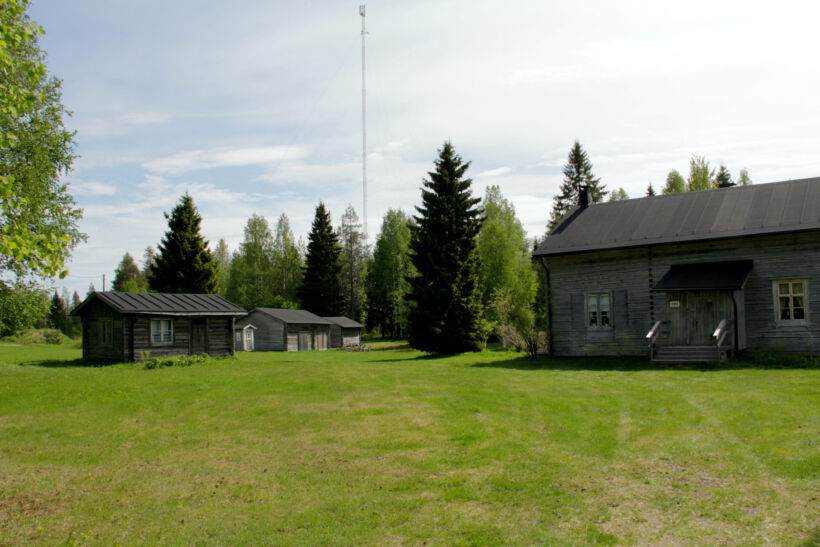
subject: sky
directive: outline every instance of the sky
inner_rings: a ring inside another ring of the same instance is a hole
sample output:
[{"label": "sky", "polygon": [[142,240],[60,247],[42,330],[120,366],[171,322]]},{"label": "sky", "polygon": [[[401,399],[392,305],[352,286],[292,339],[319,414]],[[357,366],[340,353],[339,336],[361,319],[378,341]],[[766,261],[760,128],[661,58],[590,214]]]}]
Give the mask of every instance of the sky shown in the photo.
[{"label": "sky", "polygon": [[[578,139],[608,191],[623,187],[631,197],[643,196],[650,182],[659,191],[672,168],[686,176],[691,155],[704,156],[712,166],[726,165],[734,177],[745,167],[755,184],[820,175],[820,33],[820,2],[695,1],[674,3],[631,0],[572,2],[455,0],[367,2],[367,224],[372,245],[388,207],[414,214],[423,181],[444,141],[450,141],[470,167],[474,195],[482,197],[487,185],[498,185],[531,237],[543,234],[570,147]],[[85,295],[91,282],[100,290],[104,274],[109,288],[116,267],[127,251],[140,260],[146,246],[157,246],[168,226],[164,216],[187,190],[202,215],[202,232],[213,248],[221,237],[237,250],[247,220],[255,212],[273,224],[285,212],[297,237],[307,238],[316,205],[323,200],[337,223],[348,204],[362,216],[362,62],[360,2],[245,0],[229,3],[211,0],[32,0],[29,15],[47,31],[41,42],[49,72],[63,80],[63,102],[73,114],[66,124],[75,131],[77,161],[65,180],[85,215],[79,226],[89,239],[74,250],[67,277],[54,285]]]}]

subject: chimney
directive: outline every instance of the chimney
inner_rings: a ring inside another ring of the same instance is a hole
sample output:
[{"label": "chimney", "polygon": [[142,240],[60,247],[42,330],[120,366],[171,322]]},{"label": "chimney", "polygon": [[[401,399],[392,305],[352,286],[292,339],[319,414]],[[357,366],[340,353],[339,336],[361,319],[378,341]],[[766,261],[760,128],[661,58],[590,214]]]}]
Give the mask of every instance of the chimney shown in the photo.
[{"label": "chimney", "polygon": [[580,209],[584,209],[588,208],[589,204],[589,186],[583,184],[580,188],[579,201],[579,205]]}]

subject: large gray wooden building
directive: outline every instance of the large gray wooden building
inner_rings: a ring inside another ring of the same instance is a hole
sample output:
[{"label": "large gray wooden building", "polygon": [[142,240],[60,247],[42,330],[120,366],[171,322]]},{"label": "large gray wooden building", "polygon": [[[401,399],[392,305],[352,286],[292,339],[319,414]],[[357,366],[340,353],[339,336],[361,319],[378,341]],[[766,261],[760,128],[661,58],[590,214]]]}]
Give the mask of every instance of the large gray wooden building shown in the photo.
[{"label": "large gray wooden building", "polygon": [[544,266],[548,282],[547,316],[551,355],[562,356],[650,355],[656,361],[714,360],[746,351],[820,353],[820,178],[791,181],[658,196],[588,205],[582,195],[581,205],[569,213],[532,255]]},{"label": "large gray wooden building", "polygon": [[254,309],[236,322],[236,327],[241,329],[248,325],[255,327],[254,336],[254,351],[292,351],[327,350],[328,344],[330,322],[310,312],[303,310],[298,310],[260,307]]},{"label": "large gray wooden building", "polygon": [[110,292],[92,292],[71,314],[81,317],[83,328],[83,358],[89,360],[135,361],[179,355],[207,353],[214,356],[234,353],[233,328],[235,318],[246,315],[245,310],[217,295],[209,294],[173,294]]}]

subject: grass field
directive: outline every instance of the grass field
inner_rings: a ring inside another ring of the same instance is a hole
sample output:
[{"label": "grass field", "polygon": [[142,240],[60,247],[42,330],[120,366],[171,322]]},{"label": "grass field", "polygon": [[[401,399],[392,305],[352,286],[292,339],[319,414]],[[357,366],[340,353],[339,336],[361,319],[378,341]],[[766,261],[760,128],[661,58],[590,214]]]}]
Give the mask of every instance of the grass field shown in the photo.
[{"label": "grass field", "polygon": [[490,352],[431,359],[405,348],[367,352],[252,353],[183,368],[144,369],[139,365],[79,367],[79,350],[61,347],[0,345],[0,544],[467,544],[820,545],[820,369],[654,369],[642,360],[528,360],[514,353]]}]

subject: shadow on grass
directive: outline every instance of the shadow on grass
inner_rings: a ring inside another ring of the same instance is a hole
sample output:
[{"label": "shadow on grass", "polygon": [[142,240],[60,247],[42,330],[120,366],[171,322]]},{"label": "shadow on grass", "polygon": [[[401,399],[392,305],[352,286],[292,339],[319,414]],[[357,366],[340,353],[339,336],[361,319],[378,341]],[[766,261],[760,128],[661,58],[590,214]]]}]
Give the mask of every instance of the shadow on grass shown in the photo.
[{"label": "shadow on grass", "polygon": [[805,542],[800,545],[803,547],[820,547],[820,526],[815,527]]},{"label": "shadow on grass", "polygon": [[[757,357],[748,357],[722,362],[686,363],[653,363],[648,358],[632,357],[581,357],[551,358],[539,355],[536,359],[511,353],[509,359],[461,363],[472,368],[494,368],[535,371],[543,370],[610,371],[656,371],[660,370],[679,371],[699,371],[703,372],[751,369],[819,369],[814,358],[810,356],[804,359],[791,359],[787,356],[780,359],[768,355],[764,360]],[[460,355],[465,356],[470,354],[439,355],[433,354],[423,354],[375,361],[375,362],[394,363],[404,361],[437,361],[450,359]],[[496,354],[508,353],[502,350],[490,352]]]},{"label": "shadow on grass", "polygon": [[110,366],[118,363],[115,361],[87,361],[80,358],[75,359],[63,360],[52,359],[29,361],[25,361],[18,363],[21,366],[34,366],[48,368],[70,368],[74,367],[81,368],[88,368]]}]

